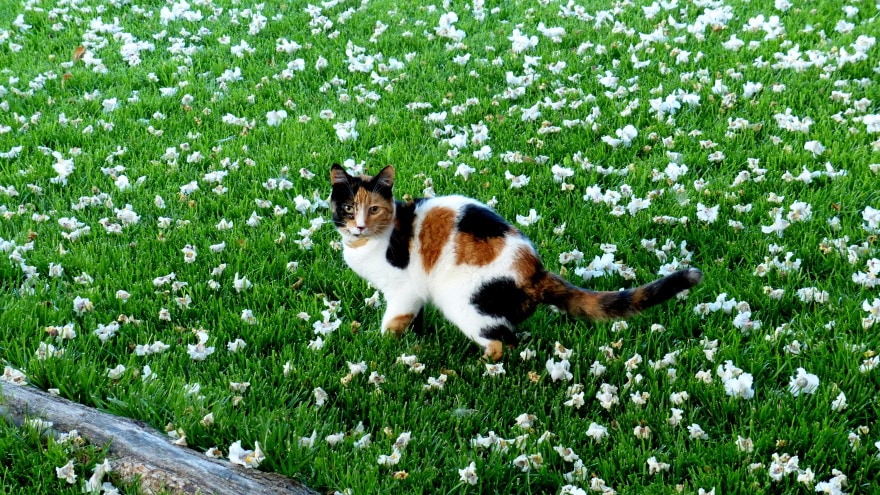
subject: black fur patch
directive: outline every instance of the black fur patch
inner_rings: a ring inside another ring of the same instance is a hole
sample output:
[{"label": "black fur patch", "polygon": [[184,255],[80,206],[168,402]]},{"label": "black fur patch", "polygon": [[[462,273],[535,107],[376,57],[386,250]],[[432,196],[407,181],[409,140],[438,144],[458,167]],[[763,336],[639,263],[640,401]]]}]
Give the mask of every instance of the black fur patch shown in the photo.
[{"label": "black fur patch", "polygon": [[413,226],[415,214],[415,208],[421,200],[404,203],[399,201],[396,202],[395,224],[386,253],[386,259],[392,266],[403,269],[408,266],[410,259],[410,246],[413,235]]},{"label": "black fur patch", "polygon": [[638,310],[646,309],[664,302],[674,297],[682,291],[689,289],[700,282],[702,278],[702,274],[699,270],[689,269],[677,271],[667,276],[646,285],[640,288],[644,293],[638,302]]},{"label": "black fur patch", "polygon": [[472,297],[470,302],[483,314],[507,319],[513,325],[517,325],[533,314],[537,303],[529,298],[525,291],[518,287],[512,278],[499,278],[483,284],[480,288]]},{"label": "black fur patch", "polygon": [[458,223],[458,231],[470,234],[478,238],[501,237],[505,235],[510,229],[509,224],[495,212],[486,207],[471,204],[465,207]]},{"label": "black fur patch", "polygon": [[491,340],[500,341],[504,344],[514,346],[518,344],[519,340],[510,327],[505,325],[497,325],[482,330],[480,335],[485,338]]},{"label": "black fur patch", "polygon": [[368,191],[378,194],[385,199],[388,200],[392,199],[392,187],[389,187],[380,181],[379,177],[374,177],[368,181],[362,181],[361,187],[365,188]]},{"label": "black fur patch", "polygon": [[425,322],[424,309],[422,307],[412,321],[410,325],[416,335],[426,335],[432,332],[433,329],[428,327]]},{"label": "black fur patch", "polygon": [[341,228],[345,226],[345,219],[353,216],[346,213],[342,210],[345,204],[353,204],[355,194],[359,187],[362,181],[358,178],[351,178],[348,183],[334,184],[331,191],[332,219],[334,224],[337,228]]},{"label": "black fur patch", "polygon": [[610,292],[603,295],[600,300],[601,307],[605,314],[613,318],[624,317],[628,316],[641,309],[633,306],[633,292],[630,290],[623,290],[625,291]]}]

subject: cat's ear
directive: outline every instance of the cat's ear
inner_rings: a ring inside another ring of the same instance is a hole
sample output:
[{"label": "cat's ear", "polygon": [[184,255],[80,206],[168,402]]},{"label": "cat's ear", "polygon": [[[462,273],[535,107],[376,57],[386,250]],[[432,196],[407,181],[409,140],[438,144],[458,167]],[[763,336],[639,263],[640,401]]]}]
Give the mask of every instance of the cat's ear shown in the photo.
[{"label": "cat's ear", "polygon": [[378,184],[385,187],[392,188],[394,182],[395,176],[395,172],[393,166],[389,165],[380,171],[376,178]]},{"label": "cat's ear", "polygon": [[351,177],[338,163],[332,165],[330,172],[331,183],[332,185],[343,184],[348,183]]}]

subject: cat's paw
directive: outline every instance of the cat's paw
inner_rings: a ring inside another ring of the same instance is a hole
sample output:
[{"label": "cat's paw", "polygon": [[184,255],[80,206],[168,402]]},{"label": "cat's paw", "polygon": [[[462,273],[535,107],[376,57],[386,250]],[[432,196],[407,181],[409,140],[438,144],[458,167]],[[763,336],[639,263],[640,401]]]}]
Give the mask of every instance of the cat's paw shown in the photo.
[{"label": "cat's paw", "polygon": [[401,337],[416,315],[410,314],[405,314],[403,315],[399,315],[389,319],[388,322],[383,325],[382,333],[392,335],[395,337]]},{"label": "cat's paw", "polygon": [[504,347],[502,341],[490,341],[486,346],[484,356],[483,354],[483,359],[488,360],[486,361],[496,362],[500,360],[503,354],[503,349]]}]

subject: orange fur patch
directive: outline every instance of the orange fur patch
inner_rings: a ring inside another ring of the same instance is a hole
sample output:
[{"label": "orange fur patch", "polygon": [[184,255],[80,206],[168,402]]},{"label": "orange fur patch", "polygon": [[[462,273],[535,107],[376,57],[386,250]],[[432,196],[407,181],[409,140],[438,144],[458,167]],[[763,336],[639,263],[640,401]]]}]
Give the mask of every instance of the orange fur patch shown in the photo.
[{"label": "orange fur patch", "polygon": [[602,300],[601,293],[581,289],[571,285],[559,276],[551,273],[544,272],[544,276],[523,288],[527,293],[536,300],[555,305],[564,311],[574,316],[600,320],[608,317],[607,313]]},{"label": "orange fur patch", "polygon": [[420,244],[422,263],[425,271],[430,272],[440,256],[443,248],[447,243],[453,231],[456,214],[454,210],[447,208],[434,208],[428,211],[421,225],[418,236]]},{"label": "orange fur patch", "polygon": [[643,287],[639,287],[632,291],[631,302],[632,307],[634,312],[641,311],[644,307],[648,305],[650,297],[649,292]]},{"label": "orange fur patch", "polygon": [[353,248],[357,248],[362,247],[368,242],[368,238],[360,238],[350,242],[346,242],[346,246]]},{"label": "orange fur patch", "polygon": [[524,286],[530,284],[535,274],[543,268],[542,263],[533,250],[523,246],[518,249],[513,262],[512,269],[518,276],[519,283]]},{"label": "orange fur patch", "polygon": [[455,248],[456,250],[456,263],[479,266],[483,266],[487,265],[496,259],[500,254],[506,243],[506,237],[498,237],[480,238],[468,233],[459,232],[456,238]]},{"label": "orange fur patch", "polygon": [[[365,224],[372,236],[383,232],[393,224],[394,207],[393,202],[386,199],[379,195],[360,188],[355,194],[352,202],[355,208],[352,218],[346,219],[346,225],[351,228],[357,226],[358,217],[363,213]],[[368,211],[373,206],[377,206],[381,208],[376,214],[369,214]]]},{"label": "orange fur patch", "polygon": [[599,293],[583,292],[576,295],[572,298],[572,303],[573,309],[568,311],[573,315],[582,317],[585,316],[594,320],[600,320],[608,318],[607,312],[602,303]]},{"label": "orange fur patch", "polygon": [[404,314],[396,316],[389,321],[386,330],[391,333],[397,336],[401,335],[407,328],[414,318],[414,314]]},{"label": "orange fur patch", "polygon": [[[535,252],[528,247],[522,246],[517,251],[511,269],[517,275],[517,284],[526,294],[531,301],[542,301],[545,290],[551,290],[549,277],[547,277],[542,263]],[[545,274],[545,276],[538,276],[541,274]]]},{"label": "orange fur patch", "polygon": [[503,346],[502,342],[498,341],[491,341],[486,345],[486,350],[484,356],[494,362],[500,360],[503,354]]}]

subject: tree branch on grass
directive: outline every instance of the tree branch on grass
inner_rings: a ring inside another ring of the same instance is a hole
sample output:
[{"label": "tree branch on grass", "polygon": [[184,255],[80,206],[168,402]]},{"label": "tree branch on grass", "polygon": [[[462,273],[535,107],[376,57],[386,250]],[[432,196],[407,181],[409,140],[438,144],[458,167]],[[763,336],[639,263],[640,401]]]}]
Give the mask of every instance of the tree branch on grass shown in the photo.
[{"label": "tree branch on grass", "polygon": [[317,495],[318,494],[299,483],[281,475],[234,467],[227,461],[208,458],[189,449],[173,445],[165,436],[143,423],[105,413],[41,391],[31,387],[0,382],[0,415],[20,427],[27,418],[38,417],[53,423],[53,428],[62,431],[76,430],[93,445],[109,445],[110,461],[114,471],[127,481],[138,480],[142,493],[158,493],[163,490],[175,494]]}]

